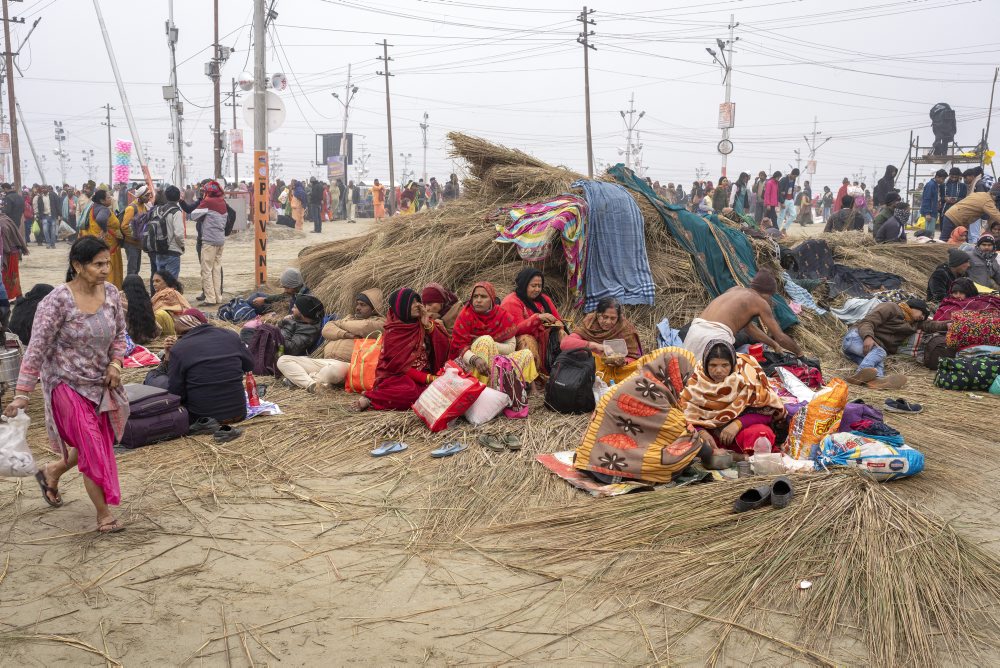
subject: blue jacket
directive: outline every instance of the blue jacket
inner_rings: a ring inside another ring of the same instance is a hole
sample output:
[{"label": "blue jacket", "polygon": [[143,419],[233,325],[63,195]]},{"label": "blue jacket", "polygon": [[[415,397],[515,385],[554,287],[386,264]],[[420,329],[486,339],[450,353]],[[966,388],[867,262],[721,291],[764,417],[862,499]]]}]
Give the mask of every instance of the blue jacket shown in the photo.
[{"label": "blue jacket", "polygon": [[[943,185],[944,192],[942,197],[953,197],[960,201],[966,197],[968,193],[968,187],[962,178],[956,182],[946,181]],[[954,205],[946,202],[942,200],[942,215],[946,213],[949,208]]]},{"label": "blue jacket", "polygon": [[921,203],[920,214],[926,216],[937,216],[939,212],[939,185],[933,177],[924,185]]}]

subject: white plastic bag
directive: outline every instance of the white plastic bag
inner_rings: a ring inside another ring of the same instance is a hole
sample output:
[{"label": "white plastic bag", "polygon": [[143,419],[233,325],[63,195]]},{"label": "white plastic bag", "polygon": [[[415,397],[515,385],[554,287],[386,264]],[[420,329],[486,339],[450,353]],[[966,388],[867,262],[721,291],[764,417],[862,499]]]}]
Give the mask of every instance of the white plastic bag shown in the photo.
[{"label": "white plastic bag", "polygon": [[35,475],[38,470],[27,442],[26,435],[31,419],[20,409],[15,418],[1,418],[0,425],[0,477],[30,477]]},{"label": "white plastic bag", "polygon": [[610,390],[609,386],[600,376],[596,376],[593,388],[593,392],[595,401],[595,405],[599,403],[604,394]]}]

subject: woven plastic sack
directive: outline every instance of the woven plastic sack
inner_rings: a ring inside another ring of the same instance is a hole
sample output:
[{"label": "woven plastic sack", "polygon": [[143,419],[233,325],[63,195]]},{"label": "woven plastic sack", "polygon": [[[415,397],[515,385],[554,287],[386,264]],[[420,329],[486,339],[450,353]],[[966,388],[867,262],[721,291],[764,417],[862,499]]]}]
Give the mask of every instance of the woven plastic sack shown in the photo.
[{"label": "woven plastic sack", "polygon": [[858,468],[879,481],[885,482],[914,475],[922,471],[924,467],[924,457],[920,452],[908,446],[894,446],[884,442],[862,436],[849,434],[836,434],[823,439],[818,449],[817,467],[845,466]]},{"label": "woven plastic sack", "polygon": [[30,424],[30,418],[20,409],[16,417],[10,418],[3,417],[0,423],[0,477],[30,477],[35,475],[38,470],[26,439],[27,430]]},{"label": "woven plastic sack", "polygon": [[834,378],[811,399],[808,405],[799,410],[793,418],[788,438],[783,448],[784,452],[795,459],[807,459],[814,458],[814,448],[829,434],[837,431],[842,412],[848,400],[848,386],[842,379]]},{"label": "woven plastic sack", "polygon": [[433,433],[444,430],[452,420],[462,415],[475,403],[485,386],[476,379],[465,375],[452,368],[446,368],[444,373],[432,382],[422,393],[413,406],[413,410],[424,422]]}]

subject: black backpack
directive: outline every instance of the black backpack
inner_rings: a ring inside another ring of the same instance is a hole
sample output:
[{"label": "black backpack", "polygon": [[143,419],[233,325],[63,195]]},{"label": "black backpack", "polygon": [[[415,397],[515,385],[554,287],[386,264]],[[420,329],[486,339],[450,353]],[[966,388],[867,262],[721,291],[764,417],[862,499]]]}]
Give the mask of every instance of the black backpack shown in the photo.
[{"label": "black backpack", "polygon": [[548,408],[557,412],[571,414],[579,414],[591,412],[595,407],[593,388],[596,377],[596,367],[594,358],[589,350],[573,350],[560,353],[551,369],[550,377],[546,386],[545,403]]},{"label": "black backpack", "polygon": [[176,204],[163,206],[158,206],[141,215],[140,229],[136,231],[142,243],[142,248],[145,252],[154,254],[167,252],[169,248],[170,234],[169,224],[167,217],[180,209]]}]

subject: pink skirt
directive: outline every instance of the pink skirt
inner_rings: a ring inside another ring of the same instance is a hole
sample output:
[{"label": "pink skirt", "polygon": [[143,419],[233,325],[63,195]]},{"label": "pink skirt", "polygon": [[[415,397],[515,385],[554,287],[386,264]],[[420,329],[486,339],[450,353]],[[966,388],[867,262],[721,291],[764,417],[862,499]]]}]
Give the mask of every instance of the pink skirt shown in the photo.
[{"label": "pink skirt", "polygon": [[67,446],[78,451],[78,467],[80,472],[96,484],[103,490],[106,504],[116,506],[120,504],[121,496],[114,450],[114,433],[108,412],[97,414],[97,406],[65,384],[61,383],[52,390],[51,397],[52,416],[60,436]]}]

